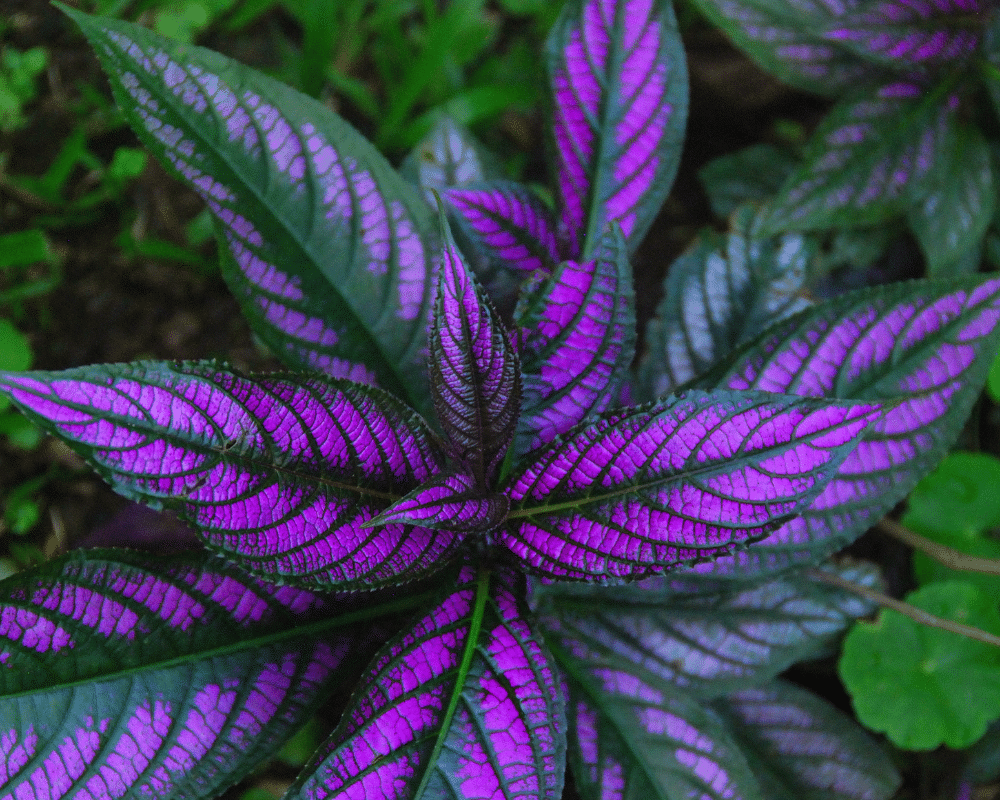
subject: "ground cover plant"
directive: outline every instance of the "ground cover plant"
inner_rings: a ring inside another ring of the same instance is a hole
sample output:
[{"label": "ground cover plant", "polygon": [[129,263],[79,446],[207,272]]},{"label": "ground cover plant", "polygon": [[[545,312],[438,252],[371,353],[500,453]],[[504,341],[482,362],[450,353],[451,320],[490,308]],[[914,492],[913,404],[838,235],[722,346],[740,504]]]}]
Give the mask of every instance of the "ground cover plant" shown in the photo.
[{"label": "ground cover plant", "polygon": [[[813,304],[800,292],[812,241],[798,234],[766,238],[754,208],[740,208],[729,234],[711,237],[673,266],[637,379],[630,378],[637,334],[629,261],[668,192],[679,160],[687,103],[684,56],[669,3],[569,2],[548,39],[552,206],[518,183],[488,181],[480,151],[459,126],[443,123],[409,160],[410,184],[326,107],[216,54],[167,40],[129,23],[70,13],[99,52],[124,113],[149,148],[199,192],[214,215],[224,274],[256,332],[289,370],[253,376],[214,361],[98,365],[57,372],[4,372],[0,387],[27,415],[66,442],[123,495],[174,513],[198,530],[206,550],[165,559],[117,550],[77,551],[0,583],[0,787],[10,796],[211,797],[243,778],[279,747],[371,652],[339,726],[302,771],[287,796],[559,797],[569,764],[577,792],[586,797],[890,797],[899,779],[879,745],[843,713],[779,676],[790,664],[825,652],[849,622],[873,607],[833,583],[878,584],[872,567],[827,559],[901,501],[952,445],[981,389],[998,343],[1000,280],[974,276],[878,287]],[[403,613],[413,616],[382,644],[376,634]]]}]

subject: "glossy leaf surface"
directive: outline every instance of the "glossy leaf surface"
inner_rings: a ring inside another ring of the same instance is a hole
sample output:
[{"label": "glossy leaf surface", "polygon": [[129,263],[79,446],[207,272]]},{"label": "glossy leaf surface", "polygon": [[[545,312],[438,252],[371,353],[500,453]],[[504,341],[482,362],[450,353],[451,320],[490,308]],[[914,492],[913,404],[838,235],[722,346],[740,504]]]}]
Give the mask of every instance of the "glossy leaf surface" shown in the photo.
[{"label": "glossy leaf surface", "polygon": [[197,528],[208,544],[257,574],[308,585],[373,586],[415,578],[437,568],[459,543],[455,535],[395,524],[369,530],[362,525],[435,472],[439,457],[422,420],[381,390],[350,383],[287,375],[245,378],[208,362],[179,364],[151,362],[131,365],[96,366],[56,373],[0,374],[0,387],[36,421],[71,444],[120,493],[158,508],[167,506]]},{"label": "glossy leaf surface", "polygon": [[476,533],[490,530],[504,521],[509,504],[505,495],[483,492],[477,488],[471,476],[463,474],[436,475],[385,511],[372,523],[384,524],[389,522],[414,524],[432,528],[468,533]]},{"label": "glossy leaf surface", "polygon": [[472,239],[474,248],[482,253],[483,257],[506,267],[528,272],[548,269],[559,260],[555,227],[551,212],[538,198],[527,189],[512,183],[497,183],[484,186],[450,189],[443,193],[444,198],[459,217],[461,227]]},{"label": "glossy leaf surface", "polygon": [[524,404],[518,432],[522,450],[528,450],[551,441],[588,417],[604,412],[616,397],[634,356],[635,334],[635,314],[630,265],[624,240],[617,229],[605,236],[594,260],[586,263],[563,262],[520,308],[515,321],[520,327]]},{"label": "glossy leaf surface", "polygon": [[511,550],[542,576],[579,579],[639,577],[663,571],[665,567],[720,554],[765,535],[807,505],[826,484],[878,411],[875,405],[832,404],[758,393],[689,393],[649,408],[623,410],[591,425],[578,427],[520,469],[510,478],[511,522],[501,537]]},{"label": "glossy leaf surface", "polygon": [[[290,792],[289,800],[363,797],[485,799],[519,798],[556,800],[561,796],[565,758],[565,714],[554,668],[542,646],[533,638],[509,586],[498,580],[484,606],[477,602],[477,587],[466,572],[457,590],[393,641],[376,657],[337,730]],[[462,662],[467,648],[472,648],[471,662]]]},{"label": "glossy leaf surface", "polygon": [[623,231],[630,251],[635,250],[666,196],[676,173],[687,112],[687,74],[684,54],[671,4],[662,0],[569,0],[549,37],[548,58],[554,108],[553,129],[558,215],[564,257],[590,259],[604,231],[617,221]]},{"label": "glossy leaf surface", "polygon": [[820,559],[854,540],[908,494],[954,442],[978,395],[1000,339],[1000,279],[971,278],[962,280],[914,282],[864,290],[821,305],[777,326],[733,357],[720,386],[735,389],[754,389],[820,397],[839,397],[888,403],[880,420],[871,426],[863,442],[840,466],[837,475],[808,508],[752,549],[713,563],[711,575],[730,574],[735,577]]},{"label": "glossy leaf surface", "polygon": [[565,655],[559,663],[570,675],[570,694],[567,711],[570,727],[570,761],[577,787],[585,800],[624,800],[635,797],[671,800],[678,798],[764,800],[743,755],[717,715],[666,682],[640,679],[626,669],[613,669]]},{"label": "glossy leaf surface", "polygon": [[876,740],[864,731],[850,718],[813,694],[784,681],[777,680],[760,687],[743,689],[713,702],[712,707],[726,722],[734,739],[740,744],[767,800],[885,800],[893,796],[900,783],[900,778],[892,761]]},{"label": "glossy leaf surface", "polygon": [[[334,604],[304,590],[262,584],[218,560],[201,555],[160,561],[119,550],[72,554],[4,581],[0,591],[0,798],[74,798],[78,799],[211,797],[249,773],[307,719],[327,691],[351,645],[352,631],[336,623]],[[330,624],[307,631],[297,627],[322,615]]]},{"label": "glossy leaf surface", "polygon": [[[872,604],[844,591],[831,589],[802,575],[737,590],[691,594],[677,591],[676,584],[684,585],[684,573],[678,573],[676,579],[656,578],[620,587],[601,587],[588,584],[552,584],[536,589],[536,605],[548,641],[592,664],[627,669],[642,680],[661,680],[677,686],[693,697],[711,698],[771,679],[796,661],[821,656],[854,619],[871,612]],[[835,569],[841,577],[866,586],[878,585],[877,571],[869,565],[846,565]]]},{"label": "glossy leaf surface", "polygon": [[472,476],[478,489],[486,490],[513,437],[520,409],[520,379],[517,356],[497,315],[483,291],[468,271],[456,246],[446,228],[444,256],[430,340],[429,368],[434,405],[449,442],[452,454]]},{"label": "glossy leaf surface", "polygon": [[763,227],[771,232],[788,229],[803,230],[832,227],[850,227],[882,223],[903,212],[925,195],[937,155],[950,149],[957,98],[944,96],[940,87],[929,88],[916,82],[898,81],[841,101],[829,112],[812,137],[801,166],[793,172],[771,207]]},{"label": "glossy leaf surface", "polygon": [[757,233],[754,211],[744,208],[732,217],[732,231],[727,236],[707,235],[669,267],[663,298],[651,323],[647,338],[649,348],[641,370],[641,382],[648,397],[663,396],[705,372],[739,344],[756,336],[771,324],[808,306],[805,296],[805,284],[816,246],[801,235],[789,234],[776,239],[766,239]]},{"label": "glossy leaf surface", "polygon": [[425,401],[422,358],[438,243],[432,212],[416,190],[400,178],[373,146],[324,106],[263,75],[207,50],[181,45],[126,22],[96,18],[68,10],[98,52],[126,118],[154,154],[200,194],[215,216],[223,254],[224,274],[256,332],[292,367],[321,370],[333,376],[378,382],[421,407]]}]

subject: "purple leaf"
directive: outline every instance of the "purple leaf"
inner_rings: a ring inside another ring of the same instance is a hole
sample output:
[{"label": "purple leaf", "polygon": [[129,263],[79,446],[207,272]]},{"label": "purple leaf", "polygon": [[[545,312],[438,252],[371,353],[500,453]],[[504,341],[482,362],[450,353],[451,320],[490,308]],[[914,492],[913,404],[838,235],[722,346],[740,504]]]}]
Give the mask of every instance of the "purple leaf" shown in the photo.
[{"label": "purple leaf", "polygon": [[807,91],[827,95],[835,95],[864,85],[892,79],[892,72],[870,63],[847,47],[824,38],[824,32],[836,25],[838,19],[854,10],[859,4],[859,0],[715,0],[696,0],[697,6],[715,26],[723,30],[735,45],[743,50],[765,70],[788,84]]},{"label": "purple leaf", "polygon": [[477,490],[486,491],[512,440],[520,408],[520,382],[517,358],[498,317],[485,294],[468,271],[442,216],[445,246],[434,317],[429,337],[431,352],[429,368],[434,405],[455,459],[474,477]]},{"label": "purple leaf", "polygon": [[397,175],[372,145],[322,104],[216,53],[171,41],[130,23],[84,15],[65,9],[90,39],[108,72],[117,101],[134,129],[154,154],[200,194],[216,218],[224,275],[256,332],[288,365],[379,384],[409,398],[417,408],[424,404],[423,359],[427,318],[431,304],[438,243],[432,212],[417,190]]},{"label": "purple leaf", "polygon": [[948,281],[925,281],[866,289],[823,304],[778,326],[734,356],[721,386],[820,397],[856,398],[861,401],[887,402],[881,418],[871,426],[863,442],[839,467],[837,475],[801,515],[780,527],[765,543],[697,570],[720,576],[740,577],[820,559],[853,541],[900,501],[954,443],[985,380],[986,373],[1000,345],[1000,279],[972,278]]},{"label": "purple leaf", "polygon": [[454,475],[436,475],[399,501],[366,525],[371,526],[391,523],[408,523],[441,530],[449,530],[469,534],[492,530],[504,521],[510,503],[504,494],[484,493],[476,488],[470,475],[459,474]]},{"label": "purple leaf", "polygon": [[563,256],[590,259],[602,233],[615,221],[621,226],[631,252],[637,247],[669,191],[676,173],[687,112],[687,75],[684,54],[671,5],[664,0],[574,0],[566,5],[549,38],[548,49],[554,109],[553,130],[558,212]]},{"label": "purple leaf", "polygon": [[[392,642],[376,657],[337,730],[319,752],[287,796],[289,800],[359,797],[432,797],[539,800],[559,797],[562,791],[565,751],[565,718],[558,681],[546,652],[532,635],[506,582],[497,583],[484,607],[477,602],[477,588],[466,569],[456,591]],[[477,641],[469,642],[470,630],[479,631]],[[462,659],[474,647],[470,664]],[[481,629],[472,623],[481,618]]]},{"label": "purple leaf", "polygon": [[761,223],[765,232],[881,224],[902,213],[925,195],[938,153],[951,150],[958,99],[913,81],[899,81],[854,95],[834,106],[811,137],[800,167],[792,173]]},{"label": "purple leaf", "polygon": [[[69,798],[100,800],[113,797],[212,797],[253,770],[307,719],[327,693],[352,645],[352,631],[336,623],[336,605],[307,591],[261,584],[218,559],[201,556],[158,561],[124,551],[77,552],[6,580],[0,589],[0,793],[5,798]],[[299,624],[324,618],[330,620],[326,630],[297,631]]]},{"label": "purple leaf", "polygon": [[640,679],[628,671],[595,666],[576,659],[566,659],[574,662],[573,674],[580,682],[572,681],[567,711],[570,727],[570,762],[578,789],[584,800],[626,800],[630,798],[697,798],[701,800],[763,800],[754,777],[739,747],[716,715],[668,684]]},{"label": "purple leaf", "polygon": [[[539,586],[534,601],[548,642],[590,663],[628,669],[638,676],[652,676],[683,689],[690,696],[704,699],[765,682],[798,661],[823,655],[836,643],[853,620],[872,612],[875,605],[843,590],[833,589],[802,576],[792,576],[769,583],[735,590],[730,586],[716,594],[702,590],[695,594],[679,593],[676,584],[684,584],[684,573],[616,587],[561,583]],[[831,569],[844,578],[868,587],[881,588],[877,570],[871,565],[848,565]]]},{"label": "purple leaf", "polygon": [[435,202],[432,190],[442,191],[450,187],[468,185],[502,177],[502,173],[495,159],[468,129],[446,114],[439,118],[434,127],[406,158],[400,169],[405,177],[422,188],[429,202]]},{"label": "purple leaf", "polygon": [[978,47],[987,11],[987,3],[974,0],[879,0],[851,8],[834,19],[823,35],[825,39],[845,45],[862,57],[897,69],[969,59]]},{"label": "purple leaf", "polygon": [[651,323],[647,337],[649,345],[641,371],[642,386],[649,397],[663,396],[704,373],[739,344],[755,337],[771,324],[809,305],[803,295],[808,269],[817,248],[800,234],[789,234],[777,239],[767,239],[758,235],[754,210],[742,208],[732,217],[732,231],[724,238],[713,233],[704,237],[669,267],[663,298]]},{"label": "purple leaf", "polygon": [[562,263],[545,283],[529,294],[527,302],[519,309],[516,322],[521,328],[521,354],[524,389],[523,409],[518,432],[522,450],[532,449],[550,441],[590,416],[604,412],[616,397],[634,356],[635,311],[628,254],[620,230],[616,229],[604,238],[594,260],[583,264],[571,261]]},{"label": "purple leaf", "polygon": [[814,695],[787,682],[778,680],[759,688],[744,689],[714,702],[712,707],[725,721],[744,750],[768,800],[885,800],[894,796],[901,779],[890,758],[876,740],[840,711]]},{"label": "purple leaf", "polygon": [[89,367],[60,373],[0,374],[0,387],[39,423],[71,444],[121,494],[157,507],[170,507],[198,529],[208,544],[257,574],[307,585],[374,586],[416,578],[438,568],[458,546],[459,536],[398,524],[368,530],[362,525],[436,472],[439,459],[424,423],[398,401],[382,391],[352,383],[286,375],[245,378],[206,362],[181,364],[151,363]]},{"label": "purple leaf", "polygon": [[522,271],[546,270],[559,259],[551,211],[528,189],[514,183],[503,183],[484,186],[447,189],[442,196],[459,217],[461,228],[473,241],[485,258]]},{"label": "purple leaf", "polygon": [[510,523],[500,538],[537,573],[554,578],[603,580],[647,576],[678,564],[717,556],[764,536],[804,508],[825,487],[869,423],[878,416],[878,405],[819,402],[760,393],[692,392],[647,409],[626,409],[594,424],[576,429],[511,476],[508,491],[511,501]]}]

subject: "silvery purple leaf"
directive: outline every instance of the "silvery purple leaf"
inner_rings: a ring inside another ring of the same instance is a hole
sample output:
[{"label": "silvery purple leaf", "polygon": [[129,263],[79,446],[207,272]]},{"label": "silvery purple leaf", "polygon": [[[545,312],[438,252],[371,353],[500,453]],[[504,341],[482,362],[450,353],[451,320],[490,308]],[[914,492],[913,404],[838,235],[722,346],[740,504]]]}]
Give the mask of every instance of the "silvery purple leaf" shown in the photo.
[{"label": "silvery purple leaf", "polygon": [[431,350],[429,364],[432,398],[453,455],[474,479],[476,487],[482,491],[488,489],[494,473],[512,440],[520,408],[520,380],[517,356],[498,317],[485,294],[468,271],[442,216],[445,246],[434,316],[429,337]]},{"label": "silvery purple leaf", "polygon": [[887,800],[894,795],[900,783],[900,777],[891,759],[876,739],[867,733],[846,715],[814,695],[785,681],[778,680],[761,687],[741,690],[712,702],[712,708],[726,723],[742,748],[768,800]]},{"label": "silvery purple leaf", "polygon": [[528,188],[512,183],[496,183],[484,185],[447,189],[442,196],[457,215],[459,227],[483,259],[523,271],[547,270],[559,260],[554,221],[550,210]]},{"label": "silvery purple leaf", "polygon": [[791,230],[877,225],[903,213],[925,195],[938,154],[952,147],[958,96],[941,96],[941,92],[913,81],[898,81],[848,97],[830,111],[813,134],[800,165],[787,180],[778,197],[773,200],[763,222],[763,233]]},{"label": "silvery purple leaf", "polygon": [[432,211],[416,189],[399,177],[373,146],[323,105],[216,53],[171,41],[130,23],[87,16],[65,9],[90,39],[108,72],[115,96],[130,124],[154,154],[200,194],[216,218],[226,278],[256,332],[289,365],[368,382],[376,381],[421,407],[426,403],[423,375],[426,322],[431,306],[438,242]]},{"label": "silvery purple leaf", "polygon": [[549,442],[588,417],[604,412],[616,398],[633,360],[635,340],[635,314],[630,265],[625,242],[619,229],[615,228],[604,237],[594,259],[585,263],[563,262],[537,290],[527,293],[514,321],[520,328],[520,346],[524,400],[518,432],[519,450],[529,450]]},{"label": "silvery purple leaf", "polygon": [[682,563],[713,558],[761,538],[807,506],[825,486],[879,410],[876,404],[816,402],[756,392],[691,392],[650,407],[618,411],[597,422],[571,431],[547,450],[515,469],[506,489],[511,500],[510,522],[499,538],[539,575],[555,578],[602,580],[644,577]]},{"label": "silvery purple leaf", "polygon": [[[875,605],[843,590],[834,589],[800,574],[734,591],[731,587],[714,593],[683,594],[684,572],[617,587],[559,583],[538,586],[533,597],[547,642],[589,662],[616,669],[625,668],[640,678],[667,682],[700,699],[713,698],[744,687],[763,684],[799,660],[826,655],[852,621],[873,611]],[[826,567],[841,577],[864,586],[880,588],[879,574],[872,565]]]},{"label": "silvery purple leaf", "polygon": [[810,266],[817,249],[815,243],[798,234],[788,234],[776,239],[761,237],[756,230],[755,211],[745,207],[732,216],[730,233],[724,237],[709,232],[669,267],[662,300],[647,334],[648,347],[640,372],[641,385],[648,397],[663,396],[705,372],[739,344],[756,336],[767,326],[808,306],[804,290]]},{"label": "silvery purple leaf", "polygon": [[578,791],[584,800],[627,800],[631,798],[697,798],[701,800],[765,800],[740,748],[716,714],[667,683],[642,680],[627,670],[609,669],[556,651],[562,664],[571,663],[570,696],[567,705],[570,733],[569,761]]},{"label": "silvery purple leaf", "polygon": [[404,177],[424,190],[427,198],[431,203],[435,202],[432,190],[441,191],[450,187],[467,185],[500,178],[502,173],[495,159],[467,128],[449,116],[445,115],[438,119],[431,131],[407,156],[400,168],[400,172]]},{"label": "silvery purple leaf", "polygon": [[[338,678],[356,632],[336,620],[337,605],[307,591],[261,583],[219,560],[201,555],[158,561],[125,551],[79,551],[0,583],[0,795],[4,798],[69,798],[91,800],[124,797],[171,798],[213,797],[251,772],[308,718]],[[330,623],[307,633],[297,626],[324,618]]]},{"label": "silvery purple leaf", "polygon": [[665,0],[569,0],[554,27],[548,41],[548,60],[553,99],[553,130],[558,219],[563,257],[591,259],[602,235],[614,222],[621,226],[631,252],[635,250],[666,197],[676,173],[686,119],[688,96],[686,62],[671,4]]},{"label": "silvery purple leaf", "polygon": [[[390,643],[377,655],[337,730],[319,751],[287,796],[287,800],[325,800],[335,798],[442,798],[487,800],[560,798],[563,784],[566,722],[558,679],[549,656],[530,631],[505,577],[490,588],[473,580],[467,569],[454,592]],[[478,637],[469,642],[470,629]]]},{"label": "silvery purple leaf", "polygon": [[510,503],[505,495],[490,492],[485,493],[477,489],[471,476],[464,474],[441,475],[434,476],[386,510],[378,517],[366,524],[370,526],[392,523],[407,523],[440,530],[448,530],[471,534],[492,530],[504,521]]},{"label": "silvery purple leaf", "polygon": [[891,68],[902,69],[926,65],[969,60],[978,47],[989,3],[981,0],[877,0],[859,5],[833,19],[823,34],[824,39],[843,45],[860,56]]},{"label": "silvery purple leaf", "polygon": [[921,476],[926,475],[955,441],[983,385],[987,371],[1000,345],[1000,280],[976,278],[945,281],[924,281],[870,288],[829,301],[781,324],[732,357],[720,387],[791,393],[804,396],[853,398],[887,404],[880,419],[871,426],[863,442],[844,460],[835,477],[808,508],[754,548],[698,569],[716,577],[756,575],[806,561],[817,561],[854,540],[907,495]]},{"label": "silvery purple leaf", "polygon": [[198,529],[208,545],[252,571],[272,579],[318,586],[370,587],[416,578],[438,568],[454,551],[460,539],[454,534],[394,523],[371,530],[362,525],[436,472],[439,458],[424,422],[386,392],[349,382],[285,374],[246,378],[209,362],[177,364],[152,362],[129,365],[96,366],[56,373],[0,373],[0,388],[36,421],[69,443],[120,493],[158,508],[167,506]]},{"label": "silvery purple leaf", "polygon": [[838,19],[860,6],[860,0],[727,0],[696,0],[696,4],[715,26],[723,30],[733,43],[745,52],[764,69],[788,84],[807,91],[827,95],[835,95],[861,86],[891,80],[892,72],[886,67],[879,67],[868,62],[850,48],[824,37],[824,31],[834,26]]}]

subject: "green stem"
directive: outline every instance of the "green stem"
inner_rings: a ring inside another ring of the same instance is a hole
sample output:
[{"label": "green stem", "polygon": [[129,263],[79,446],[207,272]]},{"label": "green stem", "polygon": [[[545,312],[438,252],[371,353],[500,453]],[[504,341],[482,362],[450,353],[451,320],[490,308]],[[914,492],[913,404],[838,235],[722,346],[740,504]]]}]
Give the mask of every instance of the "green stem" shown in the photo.
[{"label": "green stem", "polygon": [[883,607],[894,610],[912,619],[920,624],[950,632],[1000,648],[1000,637],[983,630],[935,615],[909,604],[864,586],[842,578],[837,575],[818,569],[811,569],[806,572],[814,579],[837,587],[861,596]]},{"label": "green stem", "polygon": [[463,687],[471,667],[473,657],[477,647],[488,598],[491,574],[490,570],[486,569],[479,572],[477,579],[476,596],[462,657],[457,673],[455,686],[451,694],[449,704],[442,719],[441,726],[421,780],[413,797],[417,800],[423,798],[425,790],[448,735],[451,723],[463,691]]}]

